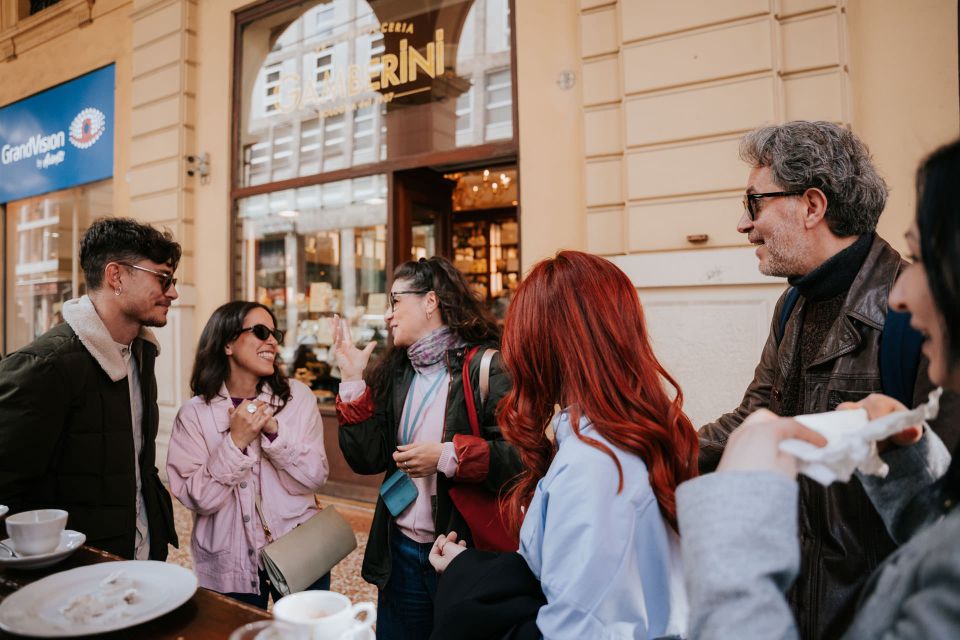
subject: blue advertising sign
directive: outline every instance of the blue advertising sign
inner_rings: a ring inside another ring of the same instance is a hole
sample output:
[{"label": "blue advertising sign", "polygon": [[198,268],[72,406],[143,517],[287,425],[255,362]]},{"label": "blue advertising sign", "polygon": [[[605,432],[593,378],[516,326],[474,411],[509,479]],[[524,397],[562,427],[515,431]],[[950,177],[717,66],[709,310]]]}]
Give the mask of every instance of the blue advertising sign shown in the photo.
[{"label": "blue advertising sign", "polygon": [[113,175],[115,66],[110,65],[0,109],[0,203],[6,202],[108,178]]}]

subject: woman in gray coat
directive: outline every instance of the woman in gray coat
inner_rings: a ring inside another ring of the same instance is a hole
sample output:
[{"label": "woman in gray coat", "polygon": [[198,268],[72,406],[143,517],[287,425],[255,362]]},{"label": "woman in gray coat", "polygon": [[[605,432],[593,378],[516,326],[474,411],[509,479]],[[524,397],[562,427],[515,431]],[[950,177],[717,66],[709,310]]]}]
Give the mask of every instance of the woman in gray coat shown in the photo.
[{"label": "woman in gray coat", "polygon": [[[797,629],[784,595],[798,571],[796,460],[777,448],[783,439],[798,438],[823,446],[823,438],[798,423],[763,410],[750,416],[730,439],[717,472],[686,482],[677,491],[678,516],[691,615],[689,630],[691,638],[798,638]],[[903,545],[874,572],[862,593],[857,615],[844,637],[897,639],[960,638],[960,485],[960,456],[951,457],[938,437],[928,427],[911,427],[880,445],[891,472],[885,478],[858,476],[894,539]],[[889,297],[892,308],[912,313],[911,325],[924,335],[923,352],[929,360],[929,377],[935,384],[960,392],[960,180],[960,140],[933,153],[918,170],[918,215],[906,237],[914,261],[901,275]],[[905,408],[887,396],[874,395],[859,403],[872,418]]]}]

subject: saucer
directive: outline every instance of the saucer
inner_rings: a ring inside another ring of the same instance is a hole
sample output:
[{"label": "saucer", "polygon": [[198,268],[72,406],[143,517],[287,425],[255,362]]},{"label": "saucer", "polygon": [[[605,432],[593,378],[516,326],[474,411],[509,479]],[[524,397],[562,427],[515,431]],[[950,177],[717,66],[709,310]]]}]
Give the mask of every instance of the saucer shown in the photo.
[{"label": "saucer", "polygon": [[[64,530],[60,535],[60,542],[55,550],[47,553],[13,557],[8,550],[0,546],[0,566],[21,569],[30,569],[48,567],[64,559],[70,555],[86,541],[85,534],[70,530]],[[16,548],[9,537],[1,542],[11,548]]]}]

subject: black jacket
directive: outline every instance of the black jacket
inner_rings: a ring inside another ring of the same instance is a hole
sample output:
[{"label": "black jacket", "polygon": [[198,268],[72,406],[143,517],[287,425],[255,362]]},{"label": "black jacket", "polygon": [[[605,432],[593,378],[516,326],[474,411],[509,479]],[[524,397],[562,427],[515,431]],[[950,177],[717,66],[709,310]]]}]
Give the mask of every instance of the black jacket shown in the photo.
[{"label": "black jacket", "polygon": [[495,553],[469,549],[455,557],[441,577],[434,606],[434,629],[430,640],[490,640],[496,638],[504,640],[539,640],[542,636],[535,622],[540,609],[547,604],[539,582],[519,553]]},{"label": "black jacket", "polygon": [[[345,411],[340,410],[339,444],[347,462],[356,473],[372,475],[386,472],[385,480],[398,470],[392,456],[397,446],[397,435],[404,402],[415,372],[406,359],[403,366],[394,371],[388,388],[374,390],[373,414],[355,422],[345,420]],[[472,450],[481,457],[489,455],[489,463],[477,478],[486,489],[497,495],[520,473],[521,463],[515,449],[503,439],[496,421],[496,405],[510,388],[510,382],[497,354],[493,359],[490,371],[489,396],[483,406],[480,418],[480,429],[487,446],[485,451]],[[386,586],[391,570],[389,543],[393,520],[382,499],[378,498],[362,567],[362,577],[382,589]],[[450,376],[442,441],[453,441],[456,434],[472,435],[463,394],[462,367],[467,348],[450,349],[445,356]],[[434,507],[435,530],[438,534],[454,531],[472,547],[472,539],[466,523],[451,501],[448,490],[457,479],[449,479],[442,473],[437,475],[437,498]],[[476,407],[480,408],[479,385],[480,351],[469,364]],[[458,473],[476,465],[477,460],[465,460],[461,454]]]},{"label": "black jacket", "polygon": [[[62,323],[22,349],[0,361],[0,502],[9,505],[12,512],[40,508],[60,508],[69,511],[67,527],[85,533],[89,545],[129,558],[134,558],[136,529],[136,484],[132,422],[128,379],[112,381],[68,324]],[[138,364],[143,403],[143,443],[139,464],[150,535],[150,559],[163,560],[167,555],[167,543],[177,546],[170,495],[161,482],[155,464],[155,440],[158,429],[157,392],[154,365],[157,351],[154,345],[137,337],[132,347]]]}]

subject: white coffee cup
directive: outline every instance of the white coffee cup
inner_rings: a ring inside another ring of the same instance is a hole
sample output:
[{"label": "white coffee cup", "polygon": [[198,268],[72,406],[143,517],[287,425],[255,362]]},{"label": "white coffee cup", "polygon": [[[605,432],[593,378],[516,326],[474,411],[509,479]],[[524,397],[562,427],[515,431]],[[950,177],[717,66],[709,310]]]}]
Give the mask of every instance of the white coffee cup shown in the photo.
[{"label": "white coffee cup", "polygon": [[[313,640],[344,640],[360,637],[359,632],[370,629],[376,620],[376,606],[371,602],[363,602],[353,605],[348,597],[335,592],[320,590],[310,590],[291,594],[283,597],[274,604],[273,614],[276,619],[311,628]],[[363,620],[356,619],[359,613],[367,614]]]},{"label": "white coffee cup", "polygon": [[5,521],[8,534],[12,540],[15,551],[22,556],[35,555],[52,552],[58,546],[69,515],[66,511],[58,509],[40,509],[22,512],[9,516]]}]

